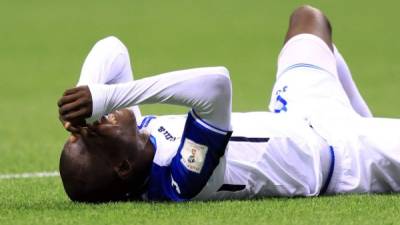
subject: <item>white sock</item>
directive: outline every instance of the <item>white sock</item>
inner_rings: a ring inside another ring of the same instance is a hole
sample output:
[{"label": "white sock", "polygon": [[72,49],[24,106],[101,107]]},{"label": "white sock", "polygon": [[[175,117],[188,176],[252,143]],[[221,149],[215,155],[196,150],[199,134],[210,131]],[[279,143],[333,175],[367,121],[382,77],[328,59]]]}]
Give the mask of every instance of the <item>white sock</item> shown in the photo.
[{"label": "white sock", "polygon": [[340,81],[350,101],[353,108],[360,116],[365,117],[373,117],[373,116],[367,104],[363,98],[362,97],[355,83],[352,78],[352,76],[350,70],[345,61],[343,57],[335,46],[334,47],[334,55],[336,59],[337,70],[339,78]]}]

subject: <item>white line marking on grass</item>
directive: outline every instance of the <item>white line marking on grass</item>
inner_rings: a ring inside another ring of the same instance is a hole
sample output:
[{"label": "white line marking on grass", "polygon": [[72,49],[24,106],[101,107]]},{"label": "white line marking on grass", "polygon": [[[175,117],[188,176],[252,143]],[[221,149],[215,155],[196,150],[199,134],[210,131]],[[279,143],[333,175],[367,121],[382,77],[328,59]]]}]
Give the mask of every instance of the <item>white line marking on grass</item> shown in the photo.
[{"label": "white line marking on grass", "polygon": [[10,174],[0,174],[0,180],[11,179],[17,179],[34,178],[39,178],[50,177],[54,177],[59,176],[59,172],[55,171],[51,171],[53,172],[40,172],[28,173]]}]

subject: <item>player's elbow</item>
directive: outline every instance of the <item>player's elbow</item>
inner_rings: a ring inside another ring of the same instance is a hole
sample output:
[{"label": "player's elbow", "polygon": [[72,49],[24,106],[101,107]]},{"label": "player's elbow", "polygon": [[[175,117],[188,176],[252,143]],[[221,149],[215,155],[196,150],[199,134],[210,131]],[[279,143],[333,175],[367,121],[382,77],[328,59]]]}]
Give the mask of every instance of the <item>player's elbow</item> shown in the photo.
[{"label": "player's elbow", "polygon": [[206,91],[211,99],[210,98],[211,102],[224,102],[231,101],[232,91],[232,87],[229,72],[227,68],[223,67],[216,67],[215,72],[211,77],[210,75],[210,79],[208,82],[207,89]]},{"label": "player's elbow", "polygon": [[129,55],[127,47],[124,44],[121,40],[114,36],[109,36],[97,41],[92,50],[91,54],[95,54],[97,60],[101,60],[105,62],[108,60],[113,59],[115,60],[119,55],[126,57]]}]

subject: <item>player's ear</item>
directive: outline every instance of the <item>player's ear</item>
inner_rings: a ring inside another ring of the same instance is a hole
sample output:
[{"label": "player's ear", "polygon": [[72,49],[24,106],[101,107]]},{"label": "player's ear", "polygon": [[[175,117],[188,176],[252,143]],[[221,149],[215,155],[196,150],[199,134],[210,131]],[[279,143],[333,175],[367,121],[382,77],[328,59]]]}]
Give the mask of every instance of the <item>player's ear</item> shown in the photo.
[{"label": "player's ear", "polygon": [[113,169],[117,174],[120,179],[125,180],[129,178],[131,174],[133,168],[133,164],[129,160],[125,159],[123,160],[113,167]]}]

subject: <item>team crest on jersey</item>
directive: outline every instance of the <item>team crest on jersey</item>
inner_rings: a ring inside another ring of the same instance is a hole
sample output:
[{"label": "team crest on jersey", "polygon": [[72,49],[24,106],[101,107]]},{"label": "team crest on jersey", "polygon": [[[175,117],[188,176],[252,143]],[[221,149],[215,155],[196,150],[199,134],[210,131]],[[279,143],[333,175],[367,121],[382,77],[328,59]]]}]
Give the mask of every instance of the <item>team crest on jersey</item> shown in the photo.
[{"label": "team crest on jersey", "polygon": [[189,170],[196,173],[200,173],[202,168],[204,164],[205,157],[208,150],[208,147],[204,145],[199,144],[191,140],[186,138],[183,145],[181,152],[181,163]]}]

